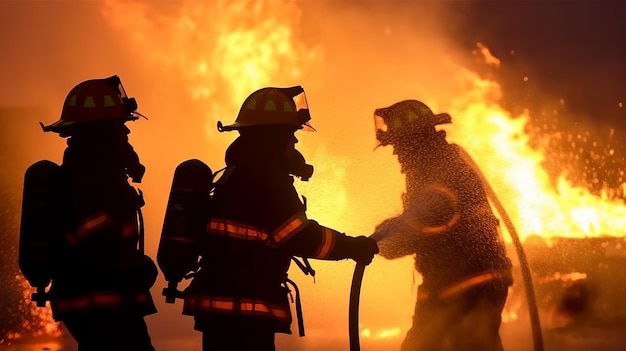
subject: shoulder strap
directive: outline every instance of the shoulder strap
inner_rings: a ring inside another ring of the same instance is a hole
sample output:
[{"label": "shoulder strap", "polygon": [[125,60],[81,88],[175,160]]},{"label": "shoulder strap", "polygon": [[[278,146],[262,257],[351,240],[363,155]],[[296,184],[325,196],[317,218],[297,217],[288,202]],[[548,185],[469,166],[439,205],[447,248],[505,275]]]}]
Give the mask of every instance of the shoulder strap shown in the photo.
[{"label": "shoulder strap", "polygon": [[306,275],[311,275],[313,278],[315,283],[315,276],[316,272],[315,271],[311,266],[307,258],[302,258],[301,262],[297,257],[293,256],[292,259],[298,266],[303,272]]}]

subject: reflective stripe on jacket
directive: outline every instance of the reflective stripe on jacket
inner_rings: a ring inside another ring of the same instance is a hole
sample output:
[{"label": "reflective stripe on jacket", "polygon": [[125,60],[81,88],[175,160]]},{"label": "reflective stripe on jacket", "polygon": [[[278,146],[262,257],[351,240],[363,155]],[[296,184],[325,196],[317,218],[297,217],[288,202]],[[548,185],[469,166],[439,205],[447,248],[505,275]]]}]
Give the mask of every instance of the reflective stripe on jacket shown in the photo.
[{"label": "reflective stripe on jacket", "polygon": [[433,298],[442,299],[446,299],[462,293],[474,287],[488,283],[497,280],[501,280],[509,283],[512,282],[511,270],[503,270],[495,272],[488,272],[473,276],[457,283],[449,286],[437,292],[418,291],[417,300],[424,300]]},{"label": "reflective stripe on jacket", "polygon": [[[55,315],[64,315],[89,311],[99,309],[105,309],[126,308],[129,303],[137,305],[146,310],[148,314],[155,312],[153,303],[152,298],[149,292],[138,292],[132,297],[115,292],[105,291],[97,291],[89,293],[75,296],[70,296],[59,298],[51,298],[51,307]],[[154,310],[153,312],[149,310]]]},{"label": "reflective stripe on jacket", "polygon": [[[248,240],[266,242],[267,246],[277,248],[282,246],[290,239],[302,230],[309,222],[304,213],[299,213],[290,218],[277,228],[271,234],[262,229],[232,221],[215,218],[210,220],[207,226],[207,233],[214,235],[221,235],[242,240]],[[314,251],[312,258],[322,259],[331,258],[332,250],[335,244],[336,232],[330,228],[322,227],[323,233],[323,238],[319,245]]]},{"label": "reflective stripe on jacket", "polygon": [[183,313],[191,311],[197,312],[235,314],[267,317],[285,323],[292,323],[291,314],[289,308],[284,306],[273,304],[257,299],[236,299],[231,297],[199,295],[188,294],[184,299]]},{"label": "reflective stripe on jacket", "polygon": [[[66,233],[66,239],[70,244],[74,245],[78,244],[103,229],[109,227],[114,226],[118,223],[115,219],[105,212],[101,211],[87,218],[80,222],[73,232]],[[128,220],[121,223],[120,233],[122,239],[127,240],[137,239],[139,235],[137,221],[133,218],[132,220]]]}]

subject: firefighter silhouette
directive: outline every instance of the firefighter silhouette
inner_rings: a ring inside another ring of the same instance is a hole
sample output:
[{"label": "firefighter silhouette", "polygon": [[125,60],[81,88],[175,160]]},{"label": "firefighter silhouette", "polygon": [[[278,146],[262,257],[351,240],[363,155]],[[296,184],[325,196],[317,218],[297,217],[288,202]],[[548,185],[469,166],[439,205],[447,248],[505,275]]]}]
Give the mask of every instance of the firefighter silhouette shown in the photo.
[{"label": "firefighter silhouette", "polygon": [[[313,168],[295,148],[297,141],[294,133],[300,129],[313,130],[309,123],[310,115],[302,86],[286,88],[263,87],[245,99],[235,122],[230,125],[217,124],[219,132],[238,130],[239,136],[228,148],[225,155],[226,167],[217,179],[202,232],[183,237],[174,238],[167,233],[163,233],[159,252],[165,256],[157,257],[161,270],[179,274],[166,277],[173,286],[185,273],[174,260],[175,255],[165,255],[181,248],[180,243],[191,242],[186,251],[193,254],[191,262],[199,260],[199,268],[184,293],[183,314],[194,316],[196,330],[202,332],[202,350],[275,350],[275,333],[291,333],[292,317],[288,298],[294,291],[300,336],[304,335],[298,289],[286,275],[293,259],[306,273],[315,274],[306,259],[339,260],[349,258],[368,265],[378,251],[375,241],[364,236],[352,237],[321,225],[306,216],[306,209],[294,186],[294,177],[306,180],[312,175]],[[180,170],[198,169],[200,175],[196,179],[212,180],[208,169],[191,159],[188,164],[179,166],[175,178],[189,173]],[[191,181],[186,189],[196,189],[197,199],[209,189]],[[169,206],[167,216],[186,206]],[[194,196],[190,195],[179,204],[189,204]],[[193,215],[189,215],[190,223],[197,223]],[[197,200],[198,204],[206,204],[207,201]],[[171,224],[172,229],[182,227]],[[181,185],[175,181],[173,188]],[[179,233],[191,233],[181,229]]]},{"label": "firefighter silhouette", "polygon": [[[124,122],[135,120],[140,116],[135,99],[127,97],[118,75],[106,78],[87,80],[75,86],[65,100],[60,120],[42,128],[68,138],[61,166],[45,159],[34,164],[26,171],[20,233],[19,265],[22,272],[33,287],[38,288],[32,299],[43,307],[49,299],[54,319],[62,322],[77,342],[79,351],[104,350],[154,350],[143,317],[156,312],[149,290],[154,283],[158,273],[155,263],[143,253],[143,228],[140,209],[144,204],[142,195],[127,181],[140,182],[145,170],[128,139],[129,130]],[[49,292],[44,291],[51,282]]]},{"label": "firefighter silhouette", "polygon": [[499,224],[490,207],[485,190],[477,173],[460,155],[458,146],[447,142],[445,130],[436,130],[436,125],[451,123],[451,117],[446,113],[434,114],[428,106],[417,100],[406,100],[375,111],[376,136],[380,146],[391,145],[406,177],[406,191],[403,195],[403,212],[396,217],[387,219],[378,225],[372,237],[377,239],[383,257],[391,259],[413,254],[415,258],[415,268],[423,278],[418,290],[412,325],[402,344],[402,351],[475,350],[503,350],[499,332],[502,312],[512,280],[511,266],[499,233]]}]

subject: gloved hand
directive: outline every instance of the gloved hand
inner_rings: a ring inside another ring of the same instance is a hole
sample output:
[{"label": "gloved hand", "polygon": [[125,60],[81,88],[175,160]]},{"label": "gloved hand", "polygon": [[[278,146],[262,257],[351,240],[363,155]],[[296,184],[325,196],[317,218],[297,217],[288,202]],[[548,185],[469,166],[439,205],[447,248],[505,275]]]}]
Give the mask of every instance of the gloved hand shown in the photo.
[{"label": "gloved hand", "polygon": [[390,236],[393,232],[392,230],[396,224],[397,220],[398,222],[398,217],[393,217],[384,220],[375,227],[375,232],[369,237],[379,242]]},{"label": "gloved hand", "polygon": [[379,249],[377,243],[374,239],[364,236],[360,236],[353,239],[352,248],[352,259],[358,263],[367,265],[370,264],[375,254],[379,253]]}]

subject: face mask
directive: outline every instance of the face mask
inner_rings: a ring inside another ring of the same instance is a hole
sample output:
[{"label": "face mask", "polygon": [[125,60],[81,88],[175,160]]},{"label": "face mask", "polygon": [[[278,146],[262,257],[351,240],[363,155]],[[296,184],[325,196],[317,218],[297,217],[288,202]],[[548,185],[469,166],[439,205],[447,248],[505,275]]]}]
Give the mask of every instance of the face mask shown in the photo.
[{"label": "face mask", "polygon": [[307,164],[303,156],[299,151],[294,149],[293,152],[293,156],[289,160],[287,164],[289,173],[290,174],[299,178],[303,181],[307,181],[312,176],[314,169],[312,165]]}]

